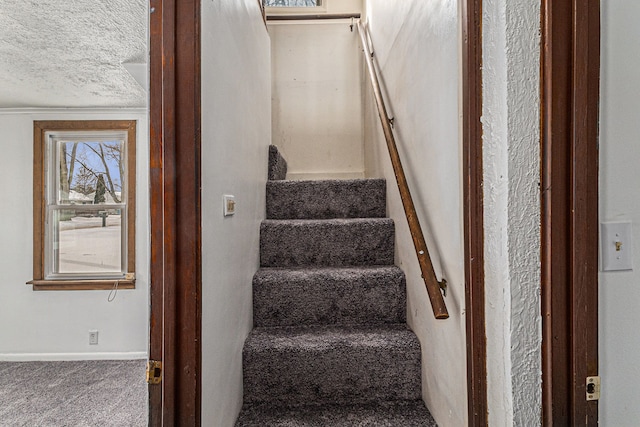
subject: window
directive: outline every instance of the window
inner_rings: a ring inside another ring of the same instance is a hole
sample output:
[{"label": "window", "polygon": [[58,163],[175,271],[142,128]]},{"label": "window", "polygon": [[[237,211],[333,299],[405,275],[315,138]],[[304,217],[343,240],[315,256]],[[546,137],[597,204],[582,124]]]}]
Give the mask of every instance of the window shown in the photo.
[{"label": "window", "polygon": [[136,121],[35,121],[34,129],[34,276],[31,282],[35,289],[90,289],[133,288],[135,280],[135,165]]},{"label": "window", "polygon": [[321,6],[322,2],[321,0],[264,0],[263,4],[266,7],[316,7]]}]

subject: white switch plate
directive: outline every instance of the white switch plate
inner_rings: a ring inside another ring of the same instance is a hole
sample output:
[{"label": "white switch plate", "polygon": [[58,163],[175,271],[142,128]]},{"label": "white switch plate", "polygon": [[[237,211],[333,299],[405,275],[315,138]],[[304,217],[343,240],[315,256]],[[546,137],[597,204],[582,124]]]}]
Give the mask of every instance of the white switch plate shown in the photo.
[{"label": "white switch plate", "polygon": [[225,217],[228,216],[234,215],[236,206],[235,197],[232,195],[224,195],[223,198],[223,212]]},{"label": "white switch plate", "polygon": [[602,271],[633,270],[632,259],[633,261],[632,232],[631,222],[611,222],[609,223],[601,223],[601,236],[600,240],[601,248],[601,263]]}]

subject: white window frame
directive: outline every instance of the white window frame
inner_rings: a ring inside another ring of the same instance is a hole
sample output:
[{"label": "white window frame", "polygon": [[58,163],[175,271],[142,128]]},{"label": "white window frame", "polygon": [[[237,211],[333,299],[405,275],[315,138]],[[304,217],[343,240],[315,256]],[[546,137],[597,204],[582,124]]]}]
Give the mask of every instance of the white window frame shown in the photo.
[{"label": "white window frame", "polygon": [[[128,191],[127,154],[128,140],[126,131],[110,131],[80,131],[53,131],[45,132],[46,154],[45,165],[46,171],[45,192],[45,203],[46,207],[45,218],[45,280],[84,279],[98,279],[119,280],[124,278],[128,271],[127,258],[127,209],[126,199]],[[58,224],[53,218],[56,211],[98,211],[121,210],[121,236],[120,271],[111,273],[61,273],[56,270],[59,263],[58,249],[55,244]],[[109,142],[115,140],[123,140],[124,149],[121,155],[123,157],[125,176],[121,178],[123,185],[121,193],[121,203],[113,204],[75,205],[60,203],[59,199],[60,179],[59,166],[61,161],[59,146],[59,142]]]}]

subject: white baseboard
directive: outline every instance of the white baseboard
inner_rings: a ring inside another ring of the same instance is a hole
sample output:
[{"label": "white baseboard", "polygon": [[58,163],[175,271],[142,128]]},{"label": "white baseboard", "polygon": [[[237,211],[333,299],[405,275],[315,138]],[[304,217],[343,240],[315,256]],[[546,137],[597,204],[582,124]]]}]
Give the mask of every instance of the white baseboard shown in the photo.
[{"label": "white baseboard", "polygon": [[148,358],[147,352],[107,352],[103,353],[0,353],[0,361],[9,362],[38,361],[69,361],[92,360],[135,360]]}]

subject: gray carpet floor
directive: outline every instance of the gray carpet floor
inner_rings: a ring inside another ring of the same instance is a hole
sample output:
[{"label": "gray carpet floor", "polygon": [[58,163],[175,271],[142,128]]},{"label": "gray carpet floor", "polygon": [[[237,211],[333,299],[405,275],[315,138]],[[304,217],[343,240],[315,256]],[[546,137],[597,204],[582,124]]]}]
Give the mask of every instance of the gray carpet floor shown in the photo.
[{"label": "gray carpet floor", "polygon": [[148,412],[147,405],[147,386],[145,380],[145,360],[130,361],[77,361],[55,362],[0,362],[0,426],[5,427],[50,427],[67,426],[80,427],[97,426],[142,427],[147,425]]}]

